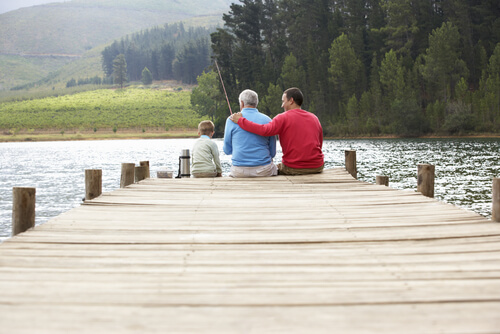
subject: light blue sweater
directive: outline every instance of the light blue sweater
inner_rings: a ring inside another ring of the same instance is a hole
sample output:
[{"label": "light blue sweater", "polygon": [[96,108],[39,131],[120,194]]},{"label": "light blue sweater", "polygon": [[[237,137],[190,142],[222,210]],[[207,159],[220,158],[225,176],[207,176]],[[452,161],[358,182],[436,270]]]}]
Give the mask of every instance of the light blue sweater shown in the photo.
[{"label": "light blue sweater", "polygon": [[[261,166],[270,164],[276,153],[276,136],[264,137],[245,131],[238,125],[233,122],[228,118],[225,127],[223,151],[228,155],[232,155],[232,164],[235,166],[242,166],[246,167],[255,166]],[[260,124],[268,124],[272,119],[261,113],[255,108],[244,108],[242,111],[243,117],[253,122]]]}]

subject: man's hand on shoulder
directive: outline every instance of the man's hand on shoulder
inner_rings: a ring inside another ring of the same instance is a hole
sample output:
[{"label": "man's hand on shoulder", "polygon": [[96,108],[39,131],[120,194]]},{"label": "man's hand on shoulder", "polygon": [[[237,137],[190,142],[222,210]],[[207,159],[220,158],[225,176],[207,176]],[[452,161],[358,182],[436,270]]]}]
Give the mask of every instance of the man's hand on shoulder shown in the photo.
[{"label": "man's hand on shoulder", "polygon": [[242,117],[242,113],[240,112],[236,113],[235,113],[230,116],[230,118],[233,122],[237,124],[239,119]]}]

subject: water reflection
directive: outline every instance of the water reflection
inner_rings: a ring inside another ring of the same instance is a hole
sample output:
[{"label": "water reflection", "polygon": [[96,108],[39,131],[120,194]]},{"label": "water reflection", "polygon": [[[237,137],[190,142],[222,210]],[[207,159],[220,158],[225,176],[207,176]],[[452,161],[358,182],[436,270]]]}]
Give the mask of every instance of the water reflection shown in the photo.
[{"label": "water reflection", "polygon": [[439,199],[479,213],[486,217],[491,218],[491,192],[492,178],[500,176],[500,139],[426,139],[404,140],[396,139],[392,140],[378,140],[356,141],[348,142],[347,147],[357,150],[359,178],[373,183],[376,175],[388,175],[390,179],[390,186],[399,189],[416,189],[416,166],[421,163],[432,164],[436,166],[435,191],[435,197]]},{"label": "water reflection", "polygon": [[[159,169],[167,169],[178,170],[178,157],[181,149],[192,148],[195,139],[165,139],[163,140],[126,140],[104,141],[52,142],[20,143],[0,143],[0,240],[10,236],[12,208],[12,187],[35,187],[37,192],[36,197],[36,224],[40,224],[80,204],[84,194],[84,169],[103,169],[103,191],[108,192],[117,189],[120,181],[121,163],[149,160],[153,177]],[[489,218],[491,214],[491,190],[492,178],[500,176],[500,139],[368,139],[364,140],[328,140],[324,142],[325,168],[344,167],[344,150],[348,149],[357,150],[358,179],[374,183],[376,175],[388,175],[391,188],[404,189],[416,189],[416,172],[418,163],[436,164],[435,197],[439,199],[479,213]],[[221,163],[225,175],[229,174],[230,158],[222,153],[222,140],[217,140],[221,153]],[[281,150],[278,146],[277,162],[281,160]]]}]

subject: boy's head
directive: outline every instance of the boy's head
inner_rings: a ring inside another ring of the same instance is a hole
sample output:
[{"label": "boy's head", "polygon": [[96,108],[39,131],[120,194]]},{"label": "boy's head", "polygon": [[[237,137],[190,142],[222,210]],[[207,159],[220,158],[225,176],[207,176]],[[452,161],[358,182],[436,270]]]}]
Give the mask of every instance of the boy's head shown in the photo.
[{"label": "boy's head", "polygon": [[199,135],[203,135],[212,136],[214,132],[215,127],[212,121],[208,120],[206,120],[201,122],[200,122],[198,126],[198,131]]}]

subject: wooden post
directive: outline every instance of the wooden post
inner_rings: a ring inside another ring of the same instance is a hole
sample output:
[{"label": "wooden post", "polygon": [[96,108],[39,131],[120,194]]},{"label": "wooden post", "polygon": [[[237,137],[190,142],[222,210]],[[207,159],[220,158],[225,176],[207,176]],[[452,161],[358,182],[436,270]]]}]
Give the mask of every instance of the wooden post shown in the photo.
[{"label": "wooden post", "polygon": [[85,200],[90,200],[99,196],[102,194],[102,169],[85,169]]},{"label": "wooden post", "polygon": [[129,185],[134,183],[135,177],[135,164],[133,163],[122,163],[121,172],[120,188],[123,188]]},{"label": "wooden post", "polygon": [[145,178],[150,178],[150,166],[149,161],[141,161],[140,164],[140,166],[144,166],[146,167],[146,171]]},{"label": "wooden post", "polygon": [[492,220],[496,222],[500,222],[500,178],[493,178],[493,182],[492,203]]},{"label": "wooden post", "polygon": [[147,169],[146,166],[136,166],[135,169],[135,182],[138,182],[144,180],[146,177],[146,173]]},{"label": "wooden post", "polygon": [[12,223],[12,237],[27,230],[35,226],[35,200],[36,188],[14,187],[13,190]]},{"label": "wooden post", "polygon": [[356,179],[357,179],[357,175],[356,158],[356,151],[354,150],[345,150],[345,167],[348,172]]},{"label": "wooden post", "polygon": [[376,178],[376,184],[379,185],[389,186],[389,178],[390,177],[386,176],[377,175]]},{"label": "wooden post", "polygon": [[435,169],[435,165],[425,164],[419,164],[417,173],[418,177],[417,182],[417,191],[422,193],[425,196],[433,198],[434,196],[434,187]]}]

